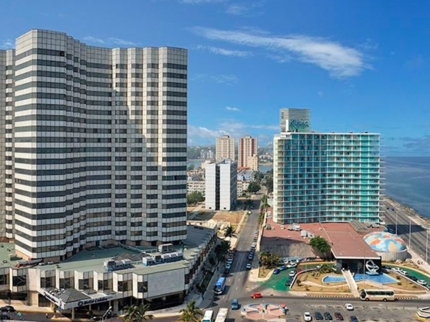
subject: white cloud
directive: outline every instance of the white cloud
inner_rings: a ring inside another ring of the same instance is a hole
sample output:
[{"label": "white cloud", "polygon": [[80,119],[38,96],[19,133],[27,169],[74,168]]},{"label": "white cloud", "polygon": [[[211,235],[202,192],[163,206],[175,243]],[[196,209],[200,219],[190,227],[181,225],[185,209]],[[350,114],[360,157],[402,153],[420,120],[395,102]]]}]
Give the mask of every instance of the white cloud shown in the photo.
[{"label": "white cloud", "polygon": [[262,11],[258,10],[263,6],[262,2],[245,2],[247,3],[239,4],[232,4],[228,5],[225,12],[228,14],[233,15],[239,15],[243,16],[252,17],[263,14],[262,13]]},{"label": "white cloud", "polygon": [[225,120],[218,124],[216,130],[210,129],[203,127],[188,125],[188,138],[189,144],[215,144],[216,138],[225,135],[230,135],[236,139],[248,135],[254,136],[258,138],[259,145],[265,145],[272,141],[274,134],[279,132],[279,125],[273,125],[261,124],[253,125],[247,124],[233,120]]},{"label": "white cloud", "polygon": [[229,111],[239,112],[241,110],[239,108],[227,106],[224,108]]},{"label": "white cloud", "polygon": [[82,39],[87,42],[90,43],[104,44],[107,43],[103,40],[102,39],[90,36],[85,36],[87,37],[83,37]]},{"label": "white cloud", "polygon": [[204,82],[211,82],[219,84],[225,84],[223,85],[233,86],[237,84],[238,82],[238,77],[232,74],[211,75],[203,74],[199,74],[194,76],[193,75],[190,79],[191,81]]},{"label": "white cloud", "polygon": [[10,49],[14,48],[15,44],[11,39],[7,39],[3,41],[0,41],[0,48],[3,49]]},{"label": "white cloud", "polygon": [[189,4],[198,4],[213,3],[218,3],[227,1],[225,0],[179,0],[180,3]]},{"label": "white cloud", "polygon": [[332,77],[343,78],[359,75],[365,68],[371,68],[364,62],[364,54],[358,50],[350,47],[344,46],[336,42],[320,38],[311,37],[303,35],[298,35],[276,36],[267,34],[253,33],[250,31],[232,31],[198,27],[193,29],[194,32],[208,39],[215,40],[219,40],[241,45],[263,49],[269,53],[275,52],[277,57],[291,57],[300,61],[313,64],[329,72]]},{"label": "white cloud", "polygon": [[226,49],[218,47],[208,46],[203,46],[199,45],[198,47],[197,45],[197,49],[207,50],[215,54],[223,55],[225,56],[229,56],[244,57],[252,55],[253,54],[247,51],[234,50]]},{"label": "white cloud", "polygon": [[135,47],[140,45],[138,43],[122,39],[113,37],[110,37],[106,39],[99,38],[91,36],[87,36],[82,38],[82,40],[90,44],[102,45],[109,46],[116,46],[114,45],[122,46],[126,46]]}]

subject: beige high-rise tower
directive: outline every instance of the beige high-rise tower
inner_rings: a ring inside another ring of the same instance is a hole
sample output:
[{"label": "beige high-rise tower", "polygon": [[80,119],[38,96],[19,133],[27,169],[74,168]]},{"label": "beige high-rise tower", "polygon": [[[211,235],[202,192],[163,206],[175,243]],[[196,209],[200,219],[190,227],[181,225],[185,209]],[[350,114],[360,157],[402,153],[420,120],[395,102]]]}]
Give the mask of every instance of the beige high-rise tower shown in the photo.
[{"label": "beige high-rise tower", "polygon": [[235,147],[234,138],[229,136],[230,135],[223,135],[223,136],[216,139],[216,160],[219,161],[224,159],[228,159],[235,160]]},{"label": "beige high-rise tower", "polygon": [[257,147],[258,149],[257,143],[257,139],[250,136],[246,136],[239,139],[238,160],[238,168],[249,168],[253,170],[258,171],[258,162]]}]

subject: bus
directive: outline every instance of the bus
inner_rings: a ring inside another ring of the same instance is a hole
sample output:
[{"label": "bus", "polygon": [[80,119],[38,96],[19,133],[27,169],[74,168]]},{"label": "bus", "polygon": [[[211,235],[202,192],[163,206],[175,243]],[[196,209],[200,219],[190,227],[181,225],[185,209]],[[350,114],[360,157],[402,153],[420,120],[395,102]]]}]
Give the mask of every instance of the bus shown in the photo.
[{"label": "bus", "polygon": [[203,317],[202,322],[213,322],[213,311],[211,310],[206,310]]},{"label": "bus", "polygon": [[360,292],[360,299],[364,301],[374,300],[385,301],[396,301],[395,295],[393,290],[385,289],[362,289]]},{"label": "bus", "polygon": [[215,320],[215,322],[225,322],[227,319],[228,312],[228,308],[220,308]]},{"label": "bus", "polygon": [[220,277],[217,281],[214,287],[214,293],[217,295],[221,295],[223,294],[225,289],[226,279],[225,277]]}]

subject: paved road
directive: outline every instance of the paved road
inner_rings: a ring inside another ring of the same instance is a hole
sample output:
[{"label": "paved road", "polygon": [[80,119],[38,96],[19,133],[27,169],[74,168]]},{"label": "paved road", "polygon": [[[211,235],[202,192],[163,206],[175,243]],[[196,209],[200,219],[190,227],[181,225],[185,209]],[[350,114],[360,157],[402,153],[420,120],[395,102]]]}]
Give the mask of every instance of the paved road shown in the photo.
[{"label": "paved road", "polygon": [[[426,227],[422,227],[411,220],[409,216],[398,209],[394,208],[394,205],[388,200],[384,200],[382,203],[383,207],[383,211],[385,215],[385,221],[389,229],[400,236],[405,242],[408,245],[419,255],[426,261],[426,247],[428,257],[430,256],[430,252],[428,252],[428,244]],[[429,262],[429,257],[426,262]]]},{"label": "paved road", "polygon": [[[242,298],[246,294],[245,285],[247,282],[249,272],[246,268],[246,264],[250,262],[247,258],[254,236],[255,231],[258,229],[258,221],[260,200],[253,200],[253,207],[251,210],[251,215],[249,215],[243,228],[238,237],[238,241],[236,247],[237,250],[230,273],[227,279],[226,287],[226,291],[223,295],[215,297],[214,305],[216,305],[215,312],[216,315],[219,307],[230,307],[231,300],[235,298]],[[258,265],[257,255],[253,260],[253,265]],[[262,197],[259,195],[255,197]]]}]

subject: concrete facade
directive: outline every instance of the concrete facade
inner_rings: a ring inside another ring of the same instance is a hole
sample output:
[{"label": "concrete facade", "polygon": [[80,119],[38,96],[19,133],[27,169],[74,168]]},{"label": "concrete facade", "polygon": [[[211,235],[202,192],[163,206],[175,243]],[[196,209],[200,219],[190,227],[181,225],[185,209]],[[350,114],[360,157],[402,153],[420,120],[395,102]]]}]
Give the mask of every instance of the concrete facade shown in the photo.
[{"label": "concrete facade", "polygon": [[86,45],[63,33],[43,30],[32,30],[16,39],[16,50],[0,51],[0,113],[5,113],[5,118],[1,117],[0,164],[0,193],[0,237],[16,240],[16,254],[23,257],[48,261],[64,260],[88,247],[117,243],[133,245],[154,245],[168,242],[179,243],[186,238],[187,83],[187,50],[179,48],[102,48]]},{"label": "concrete facade", "polygon": [[227,159],[223,160],[223,161],[215,163],[207,164],[205,168],[205,206],[207,210],[232,210],[237,201],[237,162]]}]

